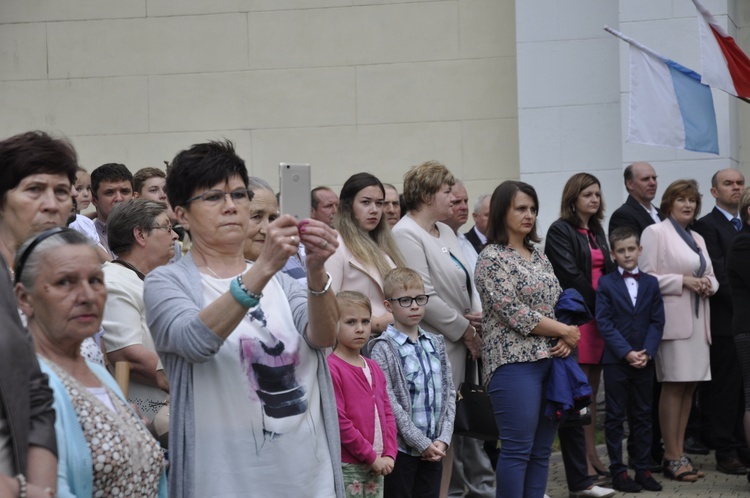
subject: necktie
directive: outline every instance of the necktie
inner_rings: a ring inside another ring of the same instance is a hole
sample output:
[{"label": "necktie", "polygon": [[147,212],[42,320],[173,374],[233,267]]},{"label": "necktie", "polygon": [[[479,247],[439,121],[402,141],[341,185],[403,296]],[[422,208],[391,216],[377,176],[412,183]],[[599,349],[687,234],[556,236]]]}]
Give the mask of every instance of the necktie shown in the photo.
[{"label": "necktie", "polygon": [[628,271],[624,271],[622,276],[624,277],[622,278],[632,278],[638,281],[640,276],[640,273],[632,273]]},{"label": "necktie", "polygon": [[731,221],[737,231],[740,231],[742,227],[742,224],[740,219],[736,218],[732,218]]}]

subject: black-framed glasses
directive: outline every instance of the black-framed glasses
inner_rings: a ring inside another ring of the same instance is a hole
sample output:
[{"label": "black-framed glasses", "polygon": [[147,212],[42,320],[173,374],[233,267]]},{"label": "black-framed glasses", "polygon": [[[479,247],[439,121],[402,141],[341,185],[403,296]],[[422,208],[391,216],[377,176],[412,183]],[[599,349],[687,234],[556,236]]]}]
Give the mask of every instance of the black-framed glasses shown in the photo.
[{"label": "black-framed glasses", "polygon": [[149,227],[149,229],[156,230],[164,230],[168,233],[171,233],[172,229],[173,231],[173,226],[170,224],[166,226],[163,226],[157,225]]},{"label": "black-framed glasses", "polygon": [[413,297],[406,296],[398,298],[391,298],[386,300],[393,302],[397,302],[401,307],[406,308],[410,307],[414,301],[419,306],[423,306],[427,304],[429,300],[429,296],[424,294]]},{"label": "black-framed glasses", "polygon": [[39,233],[26,247],[19,257],[17,257],[14,269],[14,283],[20,282],[24,267],[33,250],[42,242],[48,238],[54,235],[68,231],[75,231],[66,227],[54,227]]},{"label": "black-framed glasses", "polygon": [[202,201],[210,205],[217,205],[225,200],[226,196],[229,196],[233,202],[239,204],[251,201],[255,193],[247,189],[239,189],[228,192],[221,190],[215,189],[213,190],[209,190],[199,195],[193,197],[186,200],[185,205],[200,199]]}]

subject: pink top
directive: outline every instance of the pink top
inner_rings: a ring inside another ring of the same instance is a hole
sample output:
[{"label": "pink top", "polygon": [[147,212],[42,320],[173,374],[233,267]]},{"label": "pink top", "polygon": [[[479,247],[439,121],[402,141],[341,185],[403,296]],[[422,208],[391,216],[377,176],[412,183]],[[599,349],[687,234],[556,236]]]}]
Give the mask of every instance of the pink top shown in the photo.
[{"label": "pink top", "polygon": [[[580,364],[599,364],[603,355],[605,344],[598,330],[595,319],[592,320],[586,324],[580,326],[581,337],[578,346],[578,360]],[[605,263],[605,256],[601,248],[593,248],[589,241],[589,248],[591,256],[591,284],[595,291],[598,287],[599,278],[604,275]],[[580,233],[587,234],[587,231],[583,229],[577,229]]]},{"label": "pink top", "polygon": [[[336,399],[341,439],[342,462],[368,465],[373,463],[377,456],[389,456],[395,460],[398,449],[396,439],[397,429],[387,392],[387,386],[384,374],[377,364],[368,358],[365,359],[372,375],[372,388],[362,368],[352,365],[333,354],[327,356]],[[375,436],[375,418],[376,408],[383,437],[383,455],[377,455],[373,447]]]}]

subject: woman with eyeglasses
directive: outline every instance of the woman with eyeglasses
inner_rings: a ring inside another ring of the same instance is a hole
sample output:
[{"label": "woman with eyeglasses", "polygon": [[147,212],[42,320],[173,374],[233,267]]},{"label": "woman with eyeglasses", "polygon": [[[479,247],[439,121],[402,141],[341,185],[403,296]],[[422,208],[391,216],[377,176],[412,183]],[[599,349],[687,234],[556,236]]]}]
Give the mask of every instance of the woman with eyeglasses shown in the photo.
[{"label": "woman with eyeglasses", "polygon": [[[586,173],[578,173],[569,178],[563,189],[559,219],[552,223],[548,231],[545,243],[545,252],[563,289],[574,288],[581,294],[591,313],[595,316],[596,291],[600,277],[616,269],[611,259],[605,232],[602,225],[605,208],[599,180],[593,175]],[[580,326],[581,336],[577,351],[578,361],[592,388],[594,400],[598,391],[602,370],[601,361],[604,349],[604,343],[593,318],[590,323]],[[610,475],[598,456],[594,434],[596,423],[596,402],[590,405],[591,423],[583,427],[585,442],[587,472],[579,477],[583,480],[588,480],[588,476],[594,476],[596,480]],[[567,448],[580,445],[570,442]],[[576,461],[576,467],[581,463]]]},{"label": "woman with eyeglasses", "polygon": [[547,481],[550,454],[558,422],[544,415],[547,381],[552,371],[552,357],[568,357],[581,335],[577,327],[557,322],[554,316],[554,308],[562,290],[549,261],[536,245],[540,240],[535,229],[539,206],[537,194],[531,185],[516,181],[505,181],[497,187],[491,197],[486,247],[479,256],[476,269],[476,283],[484,311],[484,334],[482,347],[484,382],[488,384],[501,444],[497,468],[497,497],[514,497],[542,498]]},{"label": "woman with eyeglasses", "polygon": [[28,328],[34,340],[42,371],[47,375],[54,395],[55,423],[59,456],[57,496],[61,498],[83,498],[103,496],[134,496],[153,498],[167,496],[163,453],[137,413],[132,409],[113,378],[104,367],[88,361],[80,353],[81,342],[99,330],[107,294],[100,262],[93,244],[86,236],[68,228],[52,228],[30,238],[20,247],[15,260],[15,292],[20,308],[28,318]]},{"label": "woman with eyeglasses", "polygon": [[114,365],[120,361],[127,361],[130,366],[130,380],[127,393],[129,401],[135,404],[147,420],[151,421],[166,402],[166,396],[169,390],[168,383],[154,346],[150,331],[147,325],[143,292],[145,276],[158,267],[166,264],[174,257],[177,234],[173,231],[168,215],[168,208],[165,203],[141,198],[117,203],[109,215],[106,228],[109,248],[117,256],[114,260],[105,262],[103,267],[107,296],[102,325],[105,332],[103,338],[110,363]]},{"label": "woman with eyeglasses", "polygon": [[[315,219],[298,221],[286,214],[268,224],[260,252],[252,263],[243,254],[254,204],[244,161],[235,154],[232,142],[209,142],[193,146],[174,157],[167,181],[167,194],[179,223],[190,232],[193,247],[180,261],[154,270],[146,277],[144,297],[148,323],[170,384],[170,486],[172,495],[184,498],[211,496],[344,496],[340,459],[340,444],[335,399],[324,351],[334,344],[339,312],[324,264],[337,248],[335,231]],[[306,252],[307,289],[280,271],[302,242]]]},{"label": "woman with eyeglasses", "polygon": [[357,173],[348,179],[341,190],[335,224],[339,237],[339,245],[337,251],[326,263],[326,270],[332,275],[332,287],[337,292],[341,290],[359,291],[370,299],[372,306],[372,319],[371,324],[374,335],[382,333],[392,321],[392,314],[385,310],[382,286],[385,273],[398,266],[404,266],[404,262],[384,215],[383,208],[385,193],[383,185],[374,175],[367,173]]}]

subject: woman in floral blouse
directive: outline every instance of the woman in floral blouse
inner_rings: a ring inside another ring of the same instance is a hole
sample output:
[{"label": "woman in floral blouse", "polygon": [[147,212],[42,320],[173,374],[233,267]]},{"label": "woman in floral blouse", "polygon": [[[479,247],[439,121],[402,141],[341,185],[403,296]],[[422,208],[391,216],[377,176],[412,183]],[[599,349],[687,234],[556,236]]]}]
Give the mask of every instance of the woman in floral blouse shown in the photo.
[{"label": "woman in floral blouse", "polygon": [[[506,181],[496,188],[491,198],[487,248],[480,255],[476,270],[476,285],[482,300],[484,338],[482,348],[485,382],[489,382],[489,389],[502,444],[497,467],[497,497],[543,497],[546,486],[549,458],[557,424],[543,415],[544,386],[551,367],[551,357],[567,357],[580,339],[579,328],[554,321],[554,307],[561,290],[550,263],[532,243],[540,241],[535,231],[538,206],[537,194],[532,186],[519,181]],[[553,338],[560,338],[553,347]]]}]

